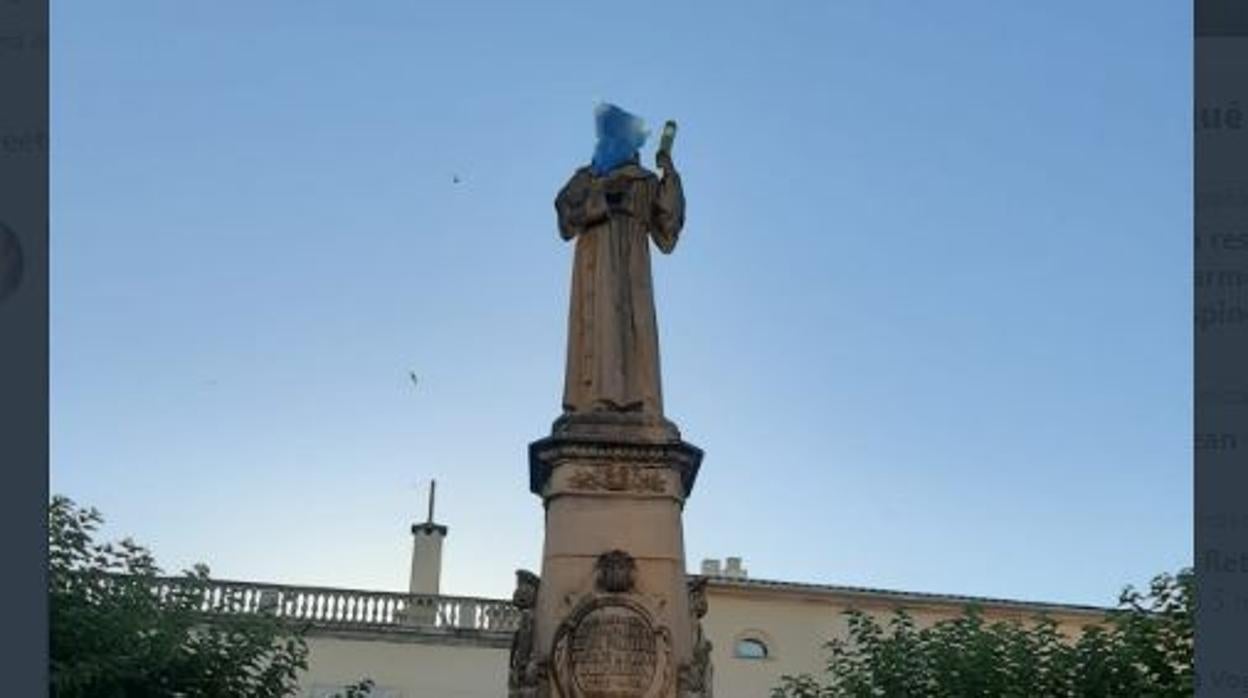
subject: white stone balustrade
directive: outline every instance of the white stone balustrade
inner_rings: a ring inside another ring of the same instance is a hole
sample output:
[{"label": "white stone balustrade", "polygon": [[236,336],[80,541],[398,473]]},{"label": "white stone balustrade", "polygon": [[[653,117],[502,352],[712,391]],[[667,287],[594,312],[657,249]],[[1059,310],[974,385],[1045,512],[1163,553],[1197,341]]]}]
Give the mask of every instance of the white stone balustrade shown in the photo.
[{"label": "white stone balustrade", "polygon": [[[411,628],[450,631],[513,632],[518,625],[519,611],[508,601],[481,598],[428,595],[214,580],[208,583],[201,608],[208,613],[270,613],[294,621],[306,621],[317,627],[347,629]],[[163,578],[158,581],[157,593],[165,596],[186,585],[187,581],[177,578]]]}]

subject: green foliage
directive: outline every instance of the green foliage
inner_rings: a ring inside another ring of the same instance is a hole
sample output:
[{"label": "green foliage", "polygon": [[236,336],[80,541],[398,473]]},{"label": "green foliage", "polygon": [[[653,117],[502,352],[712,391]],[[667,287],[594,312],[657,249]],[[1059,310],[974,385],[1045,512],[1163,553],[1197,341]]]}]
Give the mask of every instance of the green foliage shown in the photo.
[{"label": "green foliage", "polygon": [[1153,579],[1146,593],[1129,587],[1121,595],[1118,608],[1108,613],[1103,624],[1085,626],[1074,638],[1064,638],[1053,619],[1040,615],[1031,622],[986,622],[980,609],[971,605],[961,616],[920,629],[904,610],[895,611],[886,626],[860,610],[847,611],[848,638],[827,642],[828,658],[823,681],[809,675],[784,676],[771,698],[1174,698],[1193,695],[1193,649],[1194,575],[1188,568],[1175,575],[1163,574]]},{"label": "green foliage", "polygon": [[[54,698],[138,698],[180,696],[186,698],[235,697],[286,698],[295,694],[299,673],[307,668],[308,648],[303,636],[307,627],[295,627],[272,613],[238,613],[237,599],[212,597],[208,569],[200,564],[173,583],[167,583],[150,552],[128,538],[116,543],[96,543],[95,536],[103,519],[97,510],[80,508],[68,499],[57,495],[49,509],[50,695]],[[348,689],[347,698],[366,696],[372,682],[365,681]]]}]

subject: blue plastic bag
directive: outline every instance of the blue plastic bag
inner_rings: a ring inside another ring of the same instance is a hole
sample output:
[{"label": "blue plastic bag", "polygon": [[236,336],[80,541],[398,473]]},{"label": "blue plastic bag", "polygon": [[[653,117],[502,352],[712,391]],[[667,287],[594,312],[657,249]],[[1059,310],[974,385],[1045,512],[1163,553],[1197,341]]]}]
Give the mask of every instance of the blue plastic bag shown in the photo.
[{"label": "blue plastic bag", "polygon": [[603,103],[596,106],[595,111],[596,132],[598,140],[591,163],[591,169],[596,175],[601,176],[629,161],[636,155],[644,144],[648,135],[642,119],[612,104]]}]

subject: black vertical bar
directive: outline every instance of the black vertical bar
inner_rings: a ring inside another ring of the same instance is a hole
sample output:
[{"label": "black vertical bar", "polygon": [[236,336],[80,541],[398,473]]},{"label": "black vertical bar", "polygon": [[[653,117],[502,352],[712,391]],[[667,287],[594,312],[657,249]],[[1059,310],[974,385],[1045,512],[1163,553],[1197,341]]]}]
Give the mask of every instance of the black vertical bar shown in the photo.
[{"label": "black vertical bar", "polygon": [[14,695],[46,695],[48,662],[47,580],[48,414],[48,3],[44,0],[0,0],[0,495],[0,528],[5,536],[6,566],[2,579],[6,610],[2,644],[7,650],[4,693]]},{"label": "black vertical bar", "polygon": [[1195,391],[1194,418],[1195,567],[1197,590],[1195,675],[1197,696],[1242,696],[1248,685],[1248,475],[1248,137],[1248,3],[1198,0],[1195,5],[1194,218],[1194,365]]}]

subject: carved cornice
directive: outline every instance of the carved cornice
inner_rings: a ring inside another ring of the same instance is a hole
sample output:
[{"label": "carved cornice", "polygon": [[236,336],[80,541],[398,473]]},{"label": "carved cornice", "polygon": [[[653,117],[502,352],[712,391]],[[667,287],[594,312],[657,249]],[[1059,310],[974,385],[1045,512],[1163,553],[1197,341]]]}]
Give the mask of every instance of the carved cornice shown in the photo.
[{"label": "carved cornice", "polygon": [[[608,486],[613,467],[630,466],[626,489],[643,492],[658,492],[656,479],[660,475],[651,471],[661,468],[669,468],[680,474],[682,497],[688,497],[693,487],[703,454],[701,450],[683,441],[664,443],[646,443],[621,440],[591,440],[561,436],[553,436],[531,443],[529,449],[530,473],[530,491],[544,497],[552,472],[559,465],[574,465],[579,468],[570,483],[574,487],[587,490],[618,491],[616,487]],[[582,475],[587,470],[592,472]]]}]

